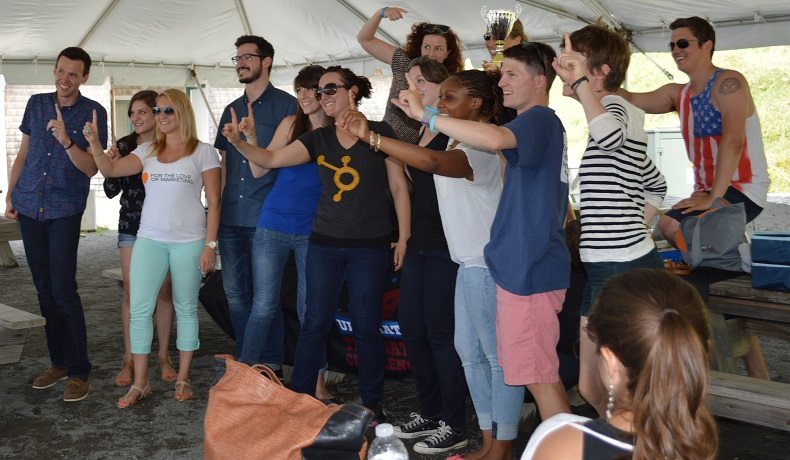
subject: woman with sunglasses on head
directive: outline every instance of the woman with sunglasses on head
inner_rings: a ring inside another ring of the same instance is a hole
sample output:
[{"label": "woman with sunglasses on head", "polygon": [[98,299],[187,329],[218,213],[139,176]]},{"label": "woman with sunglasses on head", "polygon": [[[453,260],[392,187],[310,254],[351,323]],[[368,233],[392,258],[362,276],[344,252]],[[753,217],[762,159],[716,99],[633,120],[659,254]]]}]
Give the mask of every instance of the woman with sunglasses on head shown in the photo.
[{"label": "woman with sunglasses on head", "polygon": [[[407,12],[405,9],[396,7],[385,7],[374,13],[361,29],[357,36],[358,41],[365,51],[378,60],[392,66],[392,83],[390,89],[389,99],[397,98],[400,91],[408,88],[404,76],[412,59],[425,56],[444,64],[451,75],[463,69],[463,58],[458,37],[451,28],[445,25],[425,23],[414,23],[402,49],[381,40],[375,36],[381,22],[385,18],[394,21],[402,19]],[[394,129],[399,140],[410,143],[416,143],[419,139],[420,124],[406,116],[389,101],[385,111],[384,120]]]},{"label": "woman with sunglasses on head", "polygon": [[[451,139],[446,150],[435,150],[398,141],[380,132],[359,113],[351,113],[341,119],[340,124],[363,140],[370,139],[384,152],[412,167],[433,174],[441,220],[452,260],[459,264],[456,281],[454,305],[455,328],[454,344],[463,365],[463,369],[483,436],[483,443],[479,450],[463,455],[463,459],[512,459],[512,441],[516,438],[524,393],[524,386],[506,386],[499,360],[495,328],[497,303],[496,288],[484,258],[484,247],[489,241],[490,231],[502,190],[502,165],[496,151],[478,149]],[[452,75],[442,83],[436,108],[426,108],[425,114],[439,114],[445,117],[489,123],[502,105],[502,93],[498,86],[498,75],[478,70],[468,70]],[[453,427],[444,426],[440,431],[415,446],[415,451],[422,452],[436,444],[463,439],[463,433],[456,433]],[[409,89],[400,93],[398,103],[408,111],[409,100],[423,100],[416,86],[408,75]],[[425,121],[429,130],[433,131],[433,122]]]},{"label": "woman with sunglasses on head", "polygon": [[[134,385],[117,403],[119,408],[129,408],[152,393],[147,375],[148,362],[153,332],[151,317],[156,301],[156,293],[170,270],[177,323],[177,347],[179,351],[179,367],[175,385],[175,399],[182,402],[193,398],[189,372],[194,353],[199,346],[197,305],[201,276],[213,269],[219,220],[221,171],[218,154],[211,145],[198,141],[194,114],[187,95],[176,89],[167,89],[159,95],[154,110],[156,117],[156,134],[154,142],[140,146],[126,157],[112,162],[101,150],[96,135],[96,120],[85,124],[83,133],[91,144],[96,165],[105,177],[120,177],[142,172],[147,198],[143,206],[140,227],[131,260],[130,276],[131,294],[130,342],[134,365]],[[205,187],[207,213],[201,200],[201,193]]]},{"label": "woman with sunglasses on head", "polygon": [[598,25],[590,25],[565,36],[562,53],[553,61],[553,66],[564,83],[563,94],[580,101],[588,122],[589,140],[580,165],[580,211],[581,235],[579,250],[587,277],[580,310],[579,392],[602,415],[606,401],[606,392],[597,375],[598,359],[594,344],[584,330],[596,298],[606,280],[614,275],[637,268],[662,268],[663,264],[646,226],[655,215],[666,193],[667,187],[663,176],[646,154],[647,136],[644,130],[644,113],[615,93],[624,80],[630,59],[628,43],[620,34]]},{"label": "woman with sunglasses on head", "polygon": [[[108,199],[121,193],[118,232],[118,246],[120,250],[121,267],[124,295],[121,312],[124,344],[124,351],[121,369],[115,378],[115,384],[119,386],[129,386],[132,382],[133,365],[129,342],[130,290],[129,270],[132,250],[139,227],[145,192],[141,173],[128,176],[105,178],[103,186]],[[108,153],[113,161],[125,157],[142,144],[153,142],[155,138],[155,117],[153,110],[156,104],[157,92],[149,90],[143,90],[134,94],[129,103],[128,115],[131,121],[134,132],[118,140],[110,149]],[[168,348],[173,319],[173,306],[169,275],[160,289],[156,304],[156,327],[159,350],[157,359],[163,382],[173,382],[177,376],[169,357]]]},{"label": "woman with sunglasses on head", "polygon": [[638,269],[612,277],[603,287],[588,321],[586,331],[600,358],[598,374],[608,389],[608,402],[604,418],[592,420],[569,414],[556,415],[543,422],[533,434],[521,460],[555,460],[596,459],[613,460],[623,458],[642,460],[655,459],[706,460],[715,458],[717,446],[717,429],[706,403],[710,339],[704,305],[696,290],[679,277],[658,269]]},{"label": "woman with sunglasses on head", "polygon": [[[306,260],[310,230],[321,192],[321,185],[316,164],[310,163],[280,168],[273,187],[262,207],[253,243],[252,267],[253,275],[253,301],[242,350],[240,361],[252,364],[258,363],[266,341],[261,339],[273,334],[283,337],[283,323],[276,324],[276,310],[280,308],[280,295],[283,273],[290,251],[294,253],[298,277],[296,307],[299,322],[303,324],[306,305]],[[294,89],[298,100],[297,113],[282,119],[267,148],[272,150],[283,147],[296,140],[304,133],[330,125],[332,121],[325,113],[316,98],[315,92],[320,78],[326,70],[320,65],[311,65],[301,69],[294,80]],[[255,127],[252,111],[248,110],[250,116],[242,119],[239,126],[248,142],[257,145]],[[325,385],[322,371],[316,383],[316,398],[324,400],[332,398]],[[270,171],[249,161],[250,168],[254,177],[261,177]]]},{"label": "woman with sunglasses on head", "polygon": [[[401,267],[410,230],[410,210],[408,186],[401,163],[378,152],[375,145],[360,141],[349,133],[332,125],[306,132],[287,146],[275,150],[263,149],[240,140],[238,123],[233,115],[232,122],[223,126],[223,134],[249,160],[264,168],[280,168],[314,161],[318,167],[322,189],[309,240],[306,268],[307,276],[306,313],[297,345],[292,384],[294,390],[308,394],[315,394],[316,379],[326,355],[326,340],[333,322],[343,282],[347,280],[353,329],[359,364],[359,387],[363,404],[375,413],[374,423],[387,421],[383,407],[384,347],[380,330],[380,308],[386,280],[392,268],[390,243],[392,232],[391,209],[393,201],[397,218],[399,239],[395,246],[394,265],[396,270]],[[320,79],[315,95],[328,117],[341,118],[349,111],[355,111],[360,100],[371,96],[371,84],[368,78],[357,76],[349,69],[335,66],[327,69]],[[376,129],[394,136],[392,129],[385,122],[376,122]]]}]

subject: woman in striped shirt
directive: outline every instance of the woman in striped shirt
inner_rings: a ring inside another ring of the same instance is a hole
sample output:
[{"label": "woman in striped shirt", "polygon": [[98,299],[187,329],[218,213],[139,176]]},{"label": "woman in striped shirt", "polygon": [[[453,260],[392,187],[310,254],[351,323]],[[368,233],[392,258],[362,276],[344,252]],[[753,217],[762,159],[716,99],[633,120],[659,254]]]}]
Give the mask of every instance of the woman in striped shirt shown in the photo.
[{"label": "woman in striped shirt", "polygon": [[552,65],[565,83],[563,94],[578,100],[583,107],[589,128],[589,140],[580,165],[581,219],[580,255],[588,277],[580,310],[580,366],[579,389],[583,397],[601,413],[606,401],[606,392],[598,376],[597,354],[594,344],[585,332],[588,315],[606,279],[635,268],[662,268],[662,262],[645,224],[654,216],[666,193],[666,184],[663,176],[646,154],[647,138],[643,127],[644,113],[614,93],[624,80],[630,59],[628,43],[622,36],[599,25],[590,25],[565,36],[563,51]]}]

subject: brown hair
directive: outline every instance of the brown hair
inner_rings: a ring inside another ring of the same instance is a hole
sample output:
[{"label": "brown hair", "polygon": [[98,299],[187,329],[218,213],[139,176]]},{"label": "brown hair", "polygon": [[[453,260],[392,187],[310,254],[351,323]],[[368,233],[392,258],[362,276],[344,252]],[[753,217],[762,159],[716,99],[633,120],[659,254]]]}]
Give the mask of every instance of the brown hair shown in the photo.
[{"label": "brown hair", "polygon": [[707,41],[711,41],[712,45],[711,50],[711,55],[712,57],[715,47],[715,32],[711,24],[706,20],[697,16],[685,18],[679,18],[673,21],[669,27],[671,31],[680,28],[688,28],[697,40],[700,47]]},{"label": "brown hair", "polygon": [[604,87],[607,91],[614,92],[620,87],[625,79],[630,60],[630,51],[628,43],[622,35],[599,24],[591,24],[571,33],[570,38],[574,50],[583,54],[586,58],[586,66],[591,71],[600,71],[605,63],[610,67],[610,71],[603,80]]},{"label": "brown hair", "polygon": [[487,72],[475,69],[458,72],[448,78],[457,78],[471,98],[481,98],[480,117],[487,121],[495,117],[501,109],[503,97],[501,88],[497,85],[500,77],[499,72]]},{"label": "brown hair", "polygon": [[407,71],[412,69],[413,67],[418,66],[422,75],[427,81],[435,84],[439,84],[446,80],[450,75],[446,67],[442,64],[425,56],[421,56],[412,60],[409,65]]},{"label": "brown hair", "polygon": [[421,56],[421,49],[423,42],[423,38],[427,35],[437,35],[443,37],[446,41],[448,51],[448,55],[443,63],[451,75],[463,69],[463,58],[459,38],[449,26],[421,22],[413,24],[411,33],[407,37],[406,42],[403,48],[408,57],[413,59]]},{"label": "brown hair", "polygon": [[[372,85],[368,78],[362,76],[358,76],[350,69],[339,66],[331,66],[325,70],[324,74],[329,73],[337,73],[340,77],[346,88],[350,90],[352,86],[356,86],[358,90],[355,96],[355,102],[357,106],[363,98],[370,98],[372,95]],[[349,107],[350,110],[356,107]]]},{"label": "brown hair", "polygon": [[[160,93],[157,99],[163,97],[167,97],[170,101],[178,117],[180,138],[185,147],[186,156],[193,154],[198,144],[195,116],[189,99],[185,93],[178,89],[167,89]],[[150,155],[157,156],[166,147],[165,136],[156,124],[156,137]]]},{"label": "brown hair", "polygon": [[716,426],[705,402],[708,371],[709,331],[702,300],[694,288],[678,277],[658,269],[635,269],[612,278],[604,285],[587,324],[588,333],[599,348],[605,347],[614,353],[626,369],[627,377],[624,394],[618,399],[616,409],[632,411],[635,442],[633,456],[635,460],[658,459],[711,459],[715,457],[718,440]]},{"label": "brown hair", "polygon": [[521,43],[529,41],[529,39],[523,28],[523,24],[520,19],[516,19],[514,23],[511,31],[508,37],[513,39],[517,38],[521,38]]},{"label": "brown hair", "polygon": [[[319,65],[309,65],[300,70],[294,80],[294,90],[296,91],[300,88],[309,88],[313,89],[318,88],[319,79],[324,73],[326,69]],[[297,111],[295,115],[295,119],[291,129],[289,143],[294,142],[301,135],[313,129],[309,116],[305,114],[300,104],[297,104]]]},{"label": "brown hair", "polygon": [[158,95],[157,91],[149,90],[143,90],[137,92],[130,98],[127,114],[131,119],[132,111],[132,107],[135,102],[140,101],[146,104],[149,108],[153,109],[154,106],[156,106],[156,99]]},{"label": "brown hair", "polygon": [[546,94],[548,94],[554,81],[556,76],[556,72],[551,64],[556,56],[555,51],[549,45],[539,42],[525,42],[518,45],[512,46],[504,51],[504,57],[516,60],[524,64],[531,73],[536,76],[543,75],[546,77]]}]

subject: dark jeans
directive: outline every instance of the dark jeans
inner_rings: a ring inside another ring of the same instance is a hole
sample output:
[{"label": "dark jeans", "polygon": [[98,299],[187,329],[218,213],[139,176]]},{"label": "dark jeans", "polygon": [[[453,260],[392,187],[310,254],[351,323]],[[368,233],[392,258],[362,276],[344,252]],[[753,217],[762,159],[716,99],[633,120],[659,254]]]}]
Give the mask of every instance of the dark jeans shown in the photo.
[{"label": "dark jeans", "polygon": [[307,306],[303,323],[296,349],[292,385],[293,391],[314,395],[318,373],[326,356],[326,341],[333,323],[340,296],[343,280],[347,280],[352,325],[358,360],[359,389],[363,404],[380,402],[383,398],[384,365],[385,361],[383,341],[380,331],[381,316],[380,312],[384,287],[391,269],[391,251],[387,248],[339,248],[323,246],[310,243],[307,256]]},{"label": "dark jeans", "polygon": [[[220,225],[218,237],[221,260],[223,285],[233,326],[236,343],[236,356],[240,358],[243,354],[243,349],[245,338],[245,332],[252,308],[253,298],[252,265],[253,243],[257,227],[248,227]],[[281,364],[284,359],[283,334],[270,334],[260,339],[265,341],[260,359],[252,361],[271,364]],[[281,309],[277,309],[273,321],[283,322]],[[283,328],[277,328],[281,333]]]},{"label": "dark jeans", "polygon": [[445,250],[423,251],[407,249],[401,276],[398,318],[403,339],[406,344],[417,388],[421,415],[425,418],[440,419],[459,433],[465,431],[465,417],[466,387],[462,365],[454,346],[454,307],[455,283],[459,266],[451,260],[449,252]]},{"label": "dark jeans", "polygon": [[66,369],[69,376],[87,379],[91,371],[91,364],[88,357],[85,320],[81,300],[77,292],[76,274],[78,249],[82,214],[56,219],[38,221],[19,214],[20,229],[27,259],[37,291],[42,316],[46,319],[45,331],[52,366]]}]

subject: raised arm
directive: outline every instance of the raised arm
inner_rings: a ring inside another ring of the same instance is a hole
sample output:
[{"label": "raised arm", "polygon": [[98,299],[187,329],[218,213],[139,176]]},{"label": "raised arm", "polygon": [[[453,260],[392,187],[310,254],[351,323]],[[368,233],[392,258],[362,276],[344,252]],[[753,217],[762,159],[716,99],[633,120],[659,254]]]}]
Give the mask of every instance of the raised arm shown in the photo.
[{"label": "raised arm", "polygon": [[[271,151],[282,148],[288,145],[292,130],[296,119],[296,115],[289,115],[282,120],[278,126],[269,144],[266,148]],[[255,178],[261,177],[270,171],[270,169],[263,168],[252,161],[248,162],[252,173]],[[247,137],[248,141],[254,145],[257,145],[253,142],[250,142],[248,135]]]},{"label": "raised arm", "polygon": [[656,114],[668,113],[673,111],[677,111],[677,97],[682,85],[673,83],[668,83],[653,91],[640,93],[627,91],[623,88],[618,89],[617,94],[647,113]]},{"label": "raised arm", "polygon": [[83,134],[89,145],[89,149],[93,157],[94,167],[99,169],[104,177],[120,177],[133,175],[142,171],[142,163],[137,155],[129,155],[112,161],[105,153],[99,141],[96,110],[93,110],[92,121],[86,122],[83,128]]},{"label": "raised arm", "polygon": [[393,55],[396,47],[380,39],[375,36],[381,21],[386,17],[391,21],[395,21],[403,18],[407,11],[404,9],[396,7],[385,7],[380,10],[377,10],[363,26],[357,36],[357,40],[366,52],[378,60],[391,65]]},{"label": "raised arm", "polygon": [[245,141],[241,140],[240,131],[235,112],[231,106],[231,122],[226,124],[222,129],[222,133],[233,146],[246,158],[251,162],[255,163],[262,168],[270,169],[296,165],[306,163],[311,160],[308,150],[300,141],[293,142],[282,148],[274,150],[270,150],[253,145]]},{"label": "raised arm", "polygon": [[[91,158],[90,152],[84,151],[77,146],[68,134],[61,112],[57,103],[55,104],[56,120],[50,120],[47,125],[47,130],[52,131],[53,135],[64,148],[73,165],[87,176],[91,177],[95,175],[97,171],[96,165]],[[94,108],[93,113],[94,125],[98,125],[96,122],[96,111]],[[103,149],[100,144],[99,151],[103,153]],[[98,128],[96,132],[98,140]]]}]

